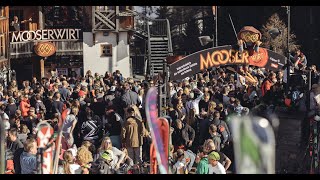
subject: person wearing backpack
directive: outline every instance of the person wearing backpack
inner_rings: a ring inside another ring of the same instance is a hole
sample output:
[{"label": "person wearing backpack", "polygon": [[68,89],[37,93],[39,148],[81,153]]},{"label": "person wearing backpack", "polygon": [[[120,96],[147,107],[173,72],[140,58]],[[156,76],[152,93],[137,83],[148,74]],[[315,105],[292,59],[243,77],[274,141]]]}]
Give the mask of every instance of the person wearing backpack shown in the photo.
[{"label": "person wearing backpack", "polygon": [[215,111],[213,116],[214,116],[213,120],[209,123],[209,127],[212,124],[214,124],[217,128],[218,131],[217,131],[221,136],[221,149],[223,149],[228,144],[231,139],[231,134],[227,125],[226,122],[220,119],[220,112],[216,111]]},{"label": "person wearing backpack", "polygon": [[216,150],[219,151],[220,151],[221,145],[221,134],[218,133],[218,129],[217,126],[216,126],[213,124],[212,123],[209,127],[209,135],[208,139],[212,139],[216,147]]},{"label": "person wearing backpack", "polygon": [[111,165],[111,163],[113,160],[113,152],[110,150],[105,150],[98,159],[92,164],[91,171],[92,174],[114,174],[115,172]]}]

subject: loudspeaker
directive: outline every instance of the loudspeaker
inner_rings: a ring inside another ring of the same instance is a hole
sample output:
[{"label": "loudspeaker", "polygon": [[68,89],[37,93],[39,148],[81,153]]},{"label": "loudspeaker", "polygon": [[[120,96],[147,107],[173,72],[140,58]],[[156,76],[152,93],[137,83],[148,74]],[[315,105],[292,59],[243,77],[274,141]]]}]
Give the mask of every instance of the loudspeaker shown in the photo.
[{"label": "loudspeaker", "polygon": [[289,85],[292,87],[304,87],[306,85],[306,81],[305,77],[306,77],[305,75],[295,74],[290,76]]},{"label": "loudspeaker", "polygon": [[268,31],[268,32],[273,39],[275,39],[279,34],[280,36],[281,32],[279,29],[275,28],[271,29]]},{"label": "loudspeaker", "polygon": [[213,42],[213,39],[210,38],[210,36],[201,36],[200,35],[199,40],[202,46],[204,46],[208,44],[209,42]]}]

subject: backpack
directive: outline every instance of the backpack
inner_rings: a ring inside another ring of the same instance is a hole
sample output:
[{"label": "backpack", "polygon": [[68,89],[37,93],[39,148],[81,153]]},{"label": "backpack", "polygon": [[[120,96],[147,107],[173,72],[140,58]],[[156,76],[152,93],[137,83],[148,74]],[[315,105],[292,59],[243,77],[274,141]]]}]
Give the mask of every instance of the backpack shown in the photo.
[{"label": "backpack", "polygon": [[94,163],[92,164],[91,171],[92,174],[114,174],[114,172],[111,166],[112,165],[107,164],[103,159],[99,159]]},{"label": "backpack", "polygon": [[227,131],[226,130],[225,125],[224,127],[221,123],[221,119],[220,121],[220,124],[217,126],[218,132],[221,136],[221,145],[222,147],[225,143],[229,142],[229,135]]}]

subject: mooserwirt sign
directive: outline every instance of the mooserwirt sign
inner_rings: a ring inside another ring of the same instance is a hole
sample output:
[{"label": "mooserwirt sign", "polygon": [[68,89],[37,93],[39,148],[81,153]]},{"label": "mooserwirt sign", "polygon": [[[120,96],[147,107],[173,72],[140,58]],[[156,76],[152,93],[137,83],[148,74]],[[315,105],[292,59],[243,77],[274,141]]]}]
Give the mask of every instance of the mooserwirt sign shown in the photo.
[{"label": "mooserwirt sign", "polygon": [[228,46],[223,46],[211,48],[196,52],[181,59],[171,64],[169,69],[170,73],[170,80],[174,81],[183,79],[210,68],[228,65],[249,65],[267,69],[269,70],[276,71],[280,70],[285,64],[286,57],[264,48],[259,47],[259,52],[244,50],[242,54],[239,56],[238,46],[226,45]]},{"label": "mooserwirt sign", "polygon": [[44,41],[51,40],[79,40],[80,38],[80,30],[82,29],[42,29],[44,30],[28,31],[22,31],[12,32],[10,37],[11,41],[10,40],[11,43],[20,42],[37,41],[41,41],[46,40]]}]

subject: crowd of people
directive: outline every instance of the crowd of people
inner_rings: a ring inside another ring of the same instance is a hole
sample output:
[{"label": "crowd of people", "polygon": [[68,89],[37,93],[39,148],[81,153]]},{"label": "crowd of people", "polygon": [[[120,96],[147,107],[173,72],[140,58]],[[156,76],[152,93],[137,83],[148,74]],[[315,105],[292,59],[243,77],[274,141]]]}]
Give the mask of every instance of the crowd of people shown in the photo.
[{"label": "crowd of people", "polygon": [[[150,159],[150,145],[152,141],[145,114],[145,104],[147,91],[150,87],[158,86],[162,79],[158,78],[143,80],[137,80],[123,77],[119,70],[113,73],[106,72],[104,76],[88,71],[84,77],[80,78],[62,76],[38,79],[34,77],[31,81],[25,80],[21,84],[14,80],[6,87],[0,87],[1,104],[0,109],[1,118],[5,122],[7,133],[6,165],[8,174],[37,174],[37,161],[36,156],[38,147],[36,139],[37,129],[37,123],[44,121],[49,122],[57,133],[58,127],[58,119],[64,108],[69,108],[70,112],[63,123],[61,152],[59,162],[58,174],[113,174],[148,173],[148,163]],[[241,116],[249,113],[265,117],[277,106],[293,106],[285,101],[292,98],[285,92],[286,80],[284,69],[274,72],[264,69],[246,66],[231,67],[214,67],[177,82],[168,82],[170,96],[167,111],[167,118],[171,123],[171,140],[169,158],[170,173],[177,174],[195,173],[200,174],[225,174],[229,172],[235,172],[234,165],[234,154],[232,144],[232,133],[229,126],[230,119],[228,115],[233,114]],[[314,82],[312,93],[313,104],[312,108],[316,111],[320,104],[314,97],[319,96],[320,88],[318,81],[320,75],[315,66],[312,66]]]}]

